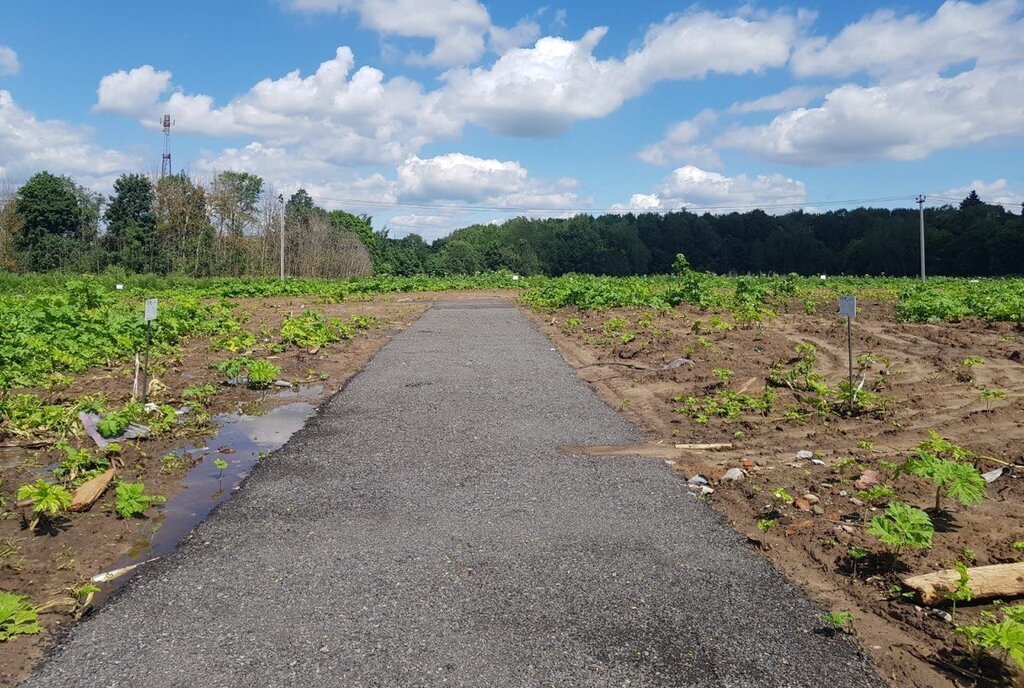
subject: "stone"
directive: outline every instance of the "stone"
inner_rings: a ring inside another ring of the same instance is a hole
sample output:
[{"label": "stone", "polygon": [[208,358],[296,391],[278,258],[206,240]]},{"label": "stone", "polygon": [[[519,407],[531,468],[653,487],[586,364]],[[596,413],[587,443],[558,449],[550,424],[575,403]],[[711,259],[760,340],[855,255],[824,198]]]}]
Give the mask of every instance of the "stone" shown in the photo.
[{"label": "stone", "polygon": [[873,486],[881,483],[882,479],[879,473],[872,469],[868,469],[862,472],[860,477],[854,485],[855,488],[859,490],[866,490]]},{"label": "stone", "polygon": [[811,504],[816,504],[821,500],[818,496],[812,493],[803,494],[803,498]]},{"label": "stone", "polygon": [[794,500],[793,505],[798,509],[802,511],[811,511],[811,503],[807,500],[803,498],[798,498]]},{"label": "stone", "polygon": [[745,476],[744,471],[740,468],[734,468],[736,467],[730,469],[722,476],[721,481],[738,481],[742,480]]},{"label": "stone", "polygon": [[710,482],[707,477],[701,474],[696,474],[688,479],[688,485],[693,486],[704,486],[709,485]]},{"label": "stone", "polygon": [[801,450],[797,452],[796,458],[802,460],[808,460],[812,459],[814,455],[812,451],[806,450]]},{"label": "stone", "polygon": [[861,507],[865,506],[865,502],[857,498],[853,497],[850,497],[850,502],[856,506]]},{"label": "stone", "polygon": [[812,507],[812,512],[816,514],[817,515],[823,515],[825,512],[823,508],[819,505],[815,503]]}]

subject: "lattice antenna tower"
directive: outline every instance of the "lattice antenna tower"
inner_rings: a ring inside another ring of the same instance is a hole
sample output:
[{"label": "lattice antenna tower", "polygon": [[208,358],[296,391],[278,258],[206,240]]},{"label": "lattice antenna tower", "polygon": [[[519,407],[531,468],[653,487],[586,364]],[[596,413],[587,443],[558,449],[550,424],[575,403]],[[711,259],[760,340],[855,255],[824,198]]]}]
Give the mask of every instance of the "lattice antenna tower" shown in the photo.
[{"label": "lattice antenna tower", "polygon": [[171,127],[175,124],[169,115],[164,115],[161,121],[164,135],[164,151],[162,157],[161,178],[168,176],[172,174],[172,160],[170,143]]}]

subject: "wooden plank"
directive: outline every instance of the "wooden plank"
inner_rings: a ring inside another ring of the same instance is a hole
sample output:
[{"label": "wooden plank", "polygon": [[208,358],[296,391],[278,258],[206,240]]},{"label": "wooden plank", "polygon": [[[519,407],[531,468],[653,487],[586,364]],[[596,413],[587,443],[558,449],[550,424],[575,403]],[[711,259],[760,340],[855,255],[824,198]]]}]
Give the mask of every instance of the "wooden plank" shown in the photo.
[{"label": "wooden plank", "polygon": [[73,500],[68,511],[76,512],[87,511],[100,497],[105,492],[116,472],[115,469],[111,468],[103,473],[87,481],[77,488],[73,496]]},{"label": "wooden plank", "polygon": [[[971,590],[973,599],[986,599],[1024,595],[1024,562],[968,568],[968,586]],[[923,603],[933,605],[946,599],[946,594],[955,588],[960,576],[954,568],[941,571],[904,578],[905,585],[917,591]]]}]

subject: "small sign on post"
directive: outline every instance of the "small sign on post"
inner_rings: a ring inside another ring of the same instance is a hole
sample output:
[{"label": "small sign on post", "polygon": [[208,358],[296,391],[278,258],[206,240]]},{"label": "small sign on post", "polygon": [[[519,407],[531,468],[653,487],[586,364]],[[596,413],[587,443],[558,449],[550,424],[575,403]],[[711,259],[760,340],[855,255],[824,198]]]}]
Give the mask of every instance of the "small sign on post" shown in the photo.
[{"label": "small sign on post", "polygon": [[849,385],[848,394],[851,405],[856,399],[856,393],[854,387],[852,343],[852,320],[856,317],[857,305],[857,301],[855,296],[841,296],[839,299],[839,311],[841,316],[847,319],[848,348],[849,370]]},{"label": "small sign on post", "polygon": [[146,300],[145,305],[144,319],[146,326],[146,345],[143,368],[142,381],[141,400],[144,405],[147,401],[148,387],[148,371],[149,355],[151,344],[151,338],[152,322],[157,319],[158,307],[158,300],[154,298]]}]

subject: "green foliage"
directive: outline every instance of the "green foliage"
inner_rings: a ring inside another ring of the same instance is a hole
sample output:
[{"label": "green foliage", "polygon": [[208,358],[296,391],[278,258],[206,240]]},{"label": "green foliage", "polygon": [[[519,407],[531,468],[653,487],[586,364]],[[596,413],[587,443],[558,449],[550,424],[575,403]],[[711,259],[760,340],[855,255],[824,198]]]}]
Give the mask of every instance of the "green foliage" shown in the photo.
[{"label": "green foliage", "polygon": [[250,387],[259,389],[269,387],[277,378],[282,370],[268,361],[262,360],[253,360],[248,365],[248,383]]},{"label": "green foliage", "polygon": [[87,480],[107,470],[111,466],[107,457],[95,456],[87,449],[77,449],[63,441],[56,446],[65,453],[65,457],[53,471],[55,477],[69,483],[74,483],[80,479]]},{"label": "green foliage", "polygon": [[38,612],[27,597],[0,590],[0,642],[4,642],[19,635],[33,635],[41,632],[42,628],[38,621]]},{"label": "green foliage", "polygon": [[284,320],[280,334],[282,342],[305,348],[321,347],[331,343],[351,338],[353,334],[352,328],[344,324],[337,318],[328,318],[313,310],[308,310],[297,316],[287,315]]},{"label": "green foliage", "polygon": [[776,526],[776,521],[772,519],[759,519],[756,524],[758,528],[764,532],[767,532]]},{"label": "green foliage", "polygon": [[121,436],[127,429],[131,421],[124,412],[106,414],[97,424],[97,430],[102,437],[109,439]]},{"label": "green foliage", "polygon": [[955,564],[955,570],[957,571],[958,579],[954,588],[945,594],[945,599],[952,601],[952,616],[955,621],[956,606],[958,602],[965,602],[970,601],[973,597],[973,593],[969,586],[970,577],[966,565],[958,560]]},{"label": "green foliage", "polygon": [[723,418],[729,421],[735,421],[745,412],[756,413],[767,415],[771,410],[776,398],[775,392],[767,386],[759,397],[755,397],[730,390],[722,390],[713,395],[700,398],[689,396],[674,397],[673,401],[682,404],[674,411],[681,415],[685,415],[700,424],[705,424],[713,417]]},{"label": "green foliage", "polygon": [[963,365],[968,368],[986,364],[985,363],[985,359],[980,357],[972,357],[974,356],[966,358],[963,362]]},{"label": "green foliage", "polygon": [[781,504],[790,504],[795,500],[784,487],[777,487],[772,492],[773,500]]},{"label": "green foliage", "polygon": [[213,462],[214,466],[218,471],[222,477],[224,470],[228,469],[228,462],[221,458],[215,458]]},{"label": "green foliage", "polygon": [[863,501],[870,504],[876,504],[880,502],[887,502],[893,500],[897,496],[895,490],[889,486],[885,485],[874,485],[867,489],[857,493],[857,497]]},{"label": "green foliage", "polygon": [[166,502],[166,498],[159,495],[146,495],[144,483],[137,483],[119,482],[116,489],[115,510],[119,517],[125,519],[142,515],[154,504]]},{"label": "green foliage", "polygon": [[980,399],[986,402],[986,411],[991,410],[991,402],[994,400],[1002,399],[1006,398],[1006,394],[1005,390],[993,389],[983,389],[980,393]]},{"label": "green foliage", "polygon": [[724,384],[727,384],[730,379],[734,376],[734,372],[730,369],[724,368],[715,368],[711,371],[715,377]]},{"label": "green foliage", "polygon": [[962,636],[972,648],[987,650],[997,649],[1002,651],[1003,657],[1013,660],[1020,669],[1024,669],[1024,605],[1002,607],[1003,618],[997,622],[992,613],[982,613],[987,618],[984,623],[956,627],[956,633]]},{"label": "green foliage", "polygon": [[205,384],[203,385],[195,385],[185,388],[182,392],[181,396],[183,400],[204,405],[208,405],[217,393],[217,387],[211,384]]},{"label": "green foliage", "polygon": [[921,510],[899,502],[894,502],[888,506],[883,514],[874,517],[869,524],[868,533],[877,536],[882,543],[891,548],[898,554],[905,547],[920,549],[926,549],[932,546],[934,527],[928,514]]},{"label": "green foliage", "polygon": [[34,483],[22,486],[18,489],[17,496],[18,501],[32,500],[32,517],[29,522],[29,529],[34,530],[43,518],[51,518],[65,511],[70,505],[72,501],[72,494],[62,486],[47,482],[40,478]]},{"label": "green foliage", "polygon": [[854,617],[852,613],[845,611],[826,613],[819,618],[834,629],[848,633],[852,632],[852,624]]},{"label": "green foliage", "polygon": [[[901,467],[901,471],[930,480],[936,486],[935,511],[940,510],[943,491],[948,496],[966,506],[979,503],[985,500],[986,484],[980,472],[973,465],[957,460],[941,458],[927,449],[937,447],[937,442],[943,439],[936,436],[920,445],[915,453]],[[957,446],[955,451],[949,451],[950,454],[957,455],[963,451]]]}]

